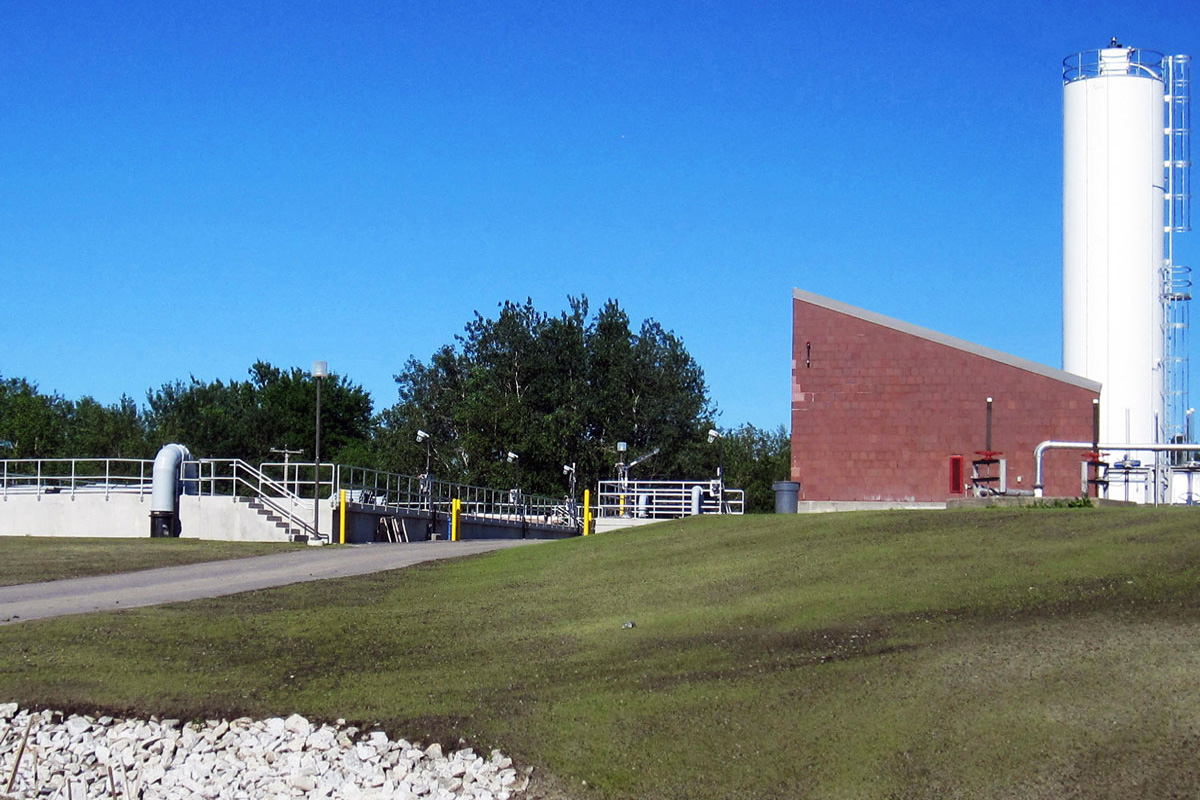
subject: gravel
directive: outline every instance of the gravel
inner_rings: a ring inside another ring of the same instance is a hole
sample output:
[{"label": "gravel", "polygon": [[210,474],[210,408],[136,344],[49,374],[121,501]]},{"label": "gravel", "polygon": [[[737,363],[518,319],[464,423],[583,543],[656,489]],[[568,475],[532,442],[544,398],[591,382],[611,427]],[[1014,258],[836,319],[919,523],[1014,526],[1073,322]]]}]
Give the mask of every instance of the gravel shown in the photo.
[{"label": "gravel", "polygon": [[0,796],[19,800],[107,798],[122,800],[186,799],[339,798],[346,800],[511,800],[529,786],[528,771],[518,772],[502,753],[494,749],[486,759],[469,748],[446,754],[437,743],[423,748],[402,739],[393,741],[381,731],[364,732],[341,721],[336,725],[315,725],[300,715],[259,720],[246,718],[189,722],[152,717],[148,720],[66,715],[52,711],[28,711],[11,704],[0,704]]}]

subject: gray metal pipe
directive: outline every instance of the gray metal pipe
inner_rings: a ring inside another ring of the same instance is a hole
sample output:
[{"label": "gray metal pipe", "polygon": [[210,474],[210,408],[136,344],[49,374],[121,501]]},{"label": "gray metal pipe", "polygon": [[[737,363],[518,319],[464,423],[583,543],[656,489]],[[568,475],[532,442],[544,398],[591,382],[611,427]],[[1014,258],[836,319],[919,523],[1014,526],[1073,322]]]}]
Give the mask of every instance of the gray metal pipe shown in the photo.
[{"label": "gray metal pipe", "polygon": [[180,479],[181,475],[181,465],[187,462],[195,462],[189,450],[184,445],[171,443],[164,446],[157,455],[154,462],[152,477],[153,482],[151,514],[157,513],[174,515],[177,511],[177,500],[183,489]]},{"label": "gray metal pipe", "polygon": [[1103,451],[1108,450],[1161,452],[1184,451],[1200,452],[1200,444],[1194,443],[1150,443],[1146,444],[1138,443],[1134,444],[1122,443],[1111,444],[1086,442],[1064,442],[1048,440],[1040,443],[1035,449],[1035,459],[1036,465],[1034,491],[1037,497],[1043,497],[1043,456],[1047,450],[1056,449],[1073,449],[1078,448],[1090,451]]}]

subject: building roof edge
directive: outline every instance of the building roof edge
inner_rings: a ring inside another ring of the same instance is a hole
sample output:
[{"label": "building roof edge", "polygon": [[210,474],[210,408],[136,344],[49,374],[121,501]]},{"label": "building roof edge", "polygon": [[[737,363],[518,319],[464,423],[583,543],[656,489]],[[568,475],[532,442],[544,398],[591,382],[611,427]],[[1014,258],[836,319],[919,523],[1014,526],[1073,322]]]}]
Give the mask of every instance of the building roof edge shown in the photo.
[{"label": "building roof edge", "polygon": [[793,288],[793,299],[798,300],[921,338],[1036,374],[1083,388],[1098,393],[1101,389],[1101,383],[1055,368],[916,325],[796,288]]}]

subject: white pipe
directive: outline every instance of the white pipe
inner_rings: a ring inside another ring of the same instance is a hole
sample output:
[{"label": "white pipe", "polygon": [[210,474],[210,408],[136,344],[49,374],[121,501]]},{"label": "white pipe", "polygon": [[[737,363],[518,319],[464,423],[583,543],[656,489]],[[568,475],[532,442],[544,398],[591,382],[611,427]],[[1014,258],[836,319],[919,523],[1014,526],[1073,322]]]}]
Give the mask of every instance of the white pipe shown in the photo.
[{"label": "white pipe", "polygon": [[177,510],[177,499],[183,488],[180,483],[180,465],[194,460],[186,447],[179,444],[167,444],[158,453],[154,463],[152,477],[152,500],[151,511],[152,515],[159,513],[174,515]]},{"label": "white pipe", "polygon": [[1036,497],[1043,497],[1043,457],[1046,451],[1052,449],[1065,449],[1086,448],[1090,451],[1110,451],[1119,450],[1127,452],[1134,451],[1166,452],[1173,451],[1193,451],[1200,452],[1200,444],[1194,443],[1167,443],[1131,444],[1127,443],[1107,444],[1102,443],[1097,445],[1091,442],[1064,442],[1048,440],[1041,442],[1034,451],[1036,466],[1034,491]]}]

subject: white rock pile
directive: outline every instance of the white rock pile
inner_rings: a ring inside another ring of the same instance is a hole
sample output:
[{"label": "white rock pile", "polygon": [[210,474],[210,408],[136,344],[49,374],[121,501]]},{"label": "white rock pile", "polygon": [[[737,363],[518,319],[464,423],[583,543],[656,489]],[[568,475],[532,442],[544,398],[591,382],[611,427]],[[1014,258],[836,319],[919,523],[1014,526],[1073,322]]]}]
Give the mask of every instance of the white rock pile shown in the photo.
[{"label": "white rock pile", "polygon": [[509,759],[495,749],[487,759],[466,748],[446,755],[437,743],[423,749],[403,740],[391,741],[384,732],[363,732],[354,727],[312,724],[302,716],[256,720],[247,718],[182,724],[179,720],[97,718],[20,710],[16,704],[0,704],[0,797],[75,800],[114,798],[121,800],[191,800],[258,800],[262,798],[336,798],[351,800],[509,800],[528,786],[528,773],[519,775]]}]

